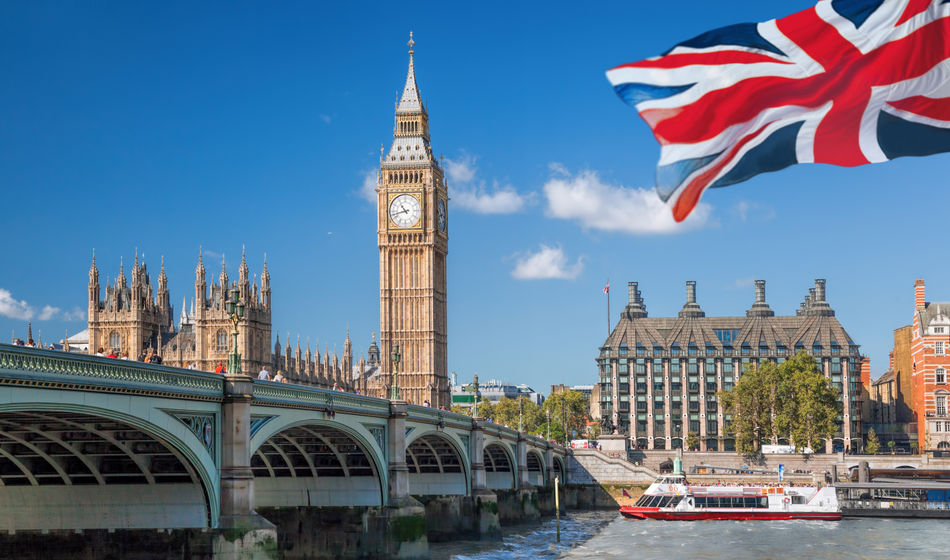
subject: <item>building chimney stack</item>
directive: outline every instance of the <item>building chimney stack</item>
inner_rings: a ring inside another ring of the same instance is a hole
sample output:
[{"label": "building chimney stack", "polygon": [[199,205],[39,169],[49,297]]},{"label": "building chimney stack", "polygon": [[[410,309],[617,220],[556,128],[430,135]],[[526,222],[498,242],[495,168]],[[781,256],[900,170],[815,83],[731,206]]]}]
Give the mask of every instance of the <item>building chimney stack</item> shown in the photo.
[{"label": "building chimney stack", "polygon": [[679,317],[686,318],[690,317],[692,318],[703,317],[706,315],[696,301],[696,281],[686,281],[686,302],[679,313]]},{"label": "building chimney stack", "polygon": [[753,305],[746,313],[746,317],[769,317],[774,316],[774,313],[766,302],[765,290],[766,280],[755,280],[754,283],[755,297]]},{"label": "building chimney stack", "polygon": [[647,317],[647,313],[636,281],[628,282],[628,303],[623,313],[629,318]]},{"label": "building chimney stack", "polygon": [[755,303],[766,303],[765,292],[765,288],[766,280],[755,280]]},{"label": "building chimney stack", "polygon": [[825,294],[825,289],[826,279],[815,279],[815,293],[816,297],[815,301],[824,302],[826,301]]},{"label": "building chimney stack", "polygon": [[925,292],[925,283],[923,279],[917,279],[915,282],[914,292],[915,296],[915,309],[921,310],[926,307]]}]

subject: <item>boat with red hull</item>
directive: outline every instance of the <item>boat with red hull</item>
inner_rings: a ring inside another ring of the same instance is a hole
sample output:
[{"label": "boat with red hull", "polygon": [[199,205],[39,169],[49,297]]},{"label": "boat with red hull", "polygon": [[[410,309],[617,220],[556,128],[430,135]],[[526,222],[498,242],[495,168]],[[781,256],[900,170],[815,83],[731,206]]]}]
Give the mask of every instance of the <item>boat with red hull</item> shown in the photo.
[{"label": "boat with red hull", "polygon": [[834,487],[794,486],[697,486],[688,484],[683,474],[661,475],[633,505],[621,507],[620,512],[624,517],[635,519],[680,520],[787,520],[795,519],[836,521],[842,519]]}]

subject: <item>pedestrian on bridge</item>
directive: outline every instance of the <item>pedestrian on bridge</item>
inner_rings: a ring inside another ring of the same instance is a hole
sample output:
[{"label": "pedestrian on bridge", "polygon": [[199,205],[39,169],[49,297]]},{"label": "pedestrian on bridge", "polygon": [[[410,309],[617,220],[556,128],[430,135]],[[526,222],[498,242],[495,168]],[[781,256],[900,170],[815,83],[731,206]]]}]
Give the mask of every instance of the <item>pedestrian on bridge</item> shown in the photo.
[{"label": "pedestrian on bridge", "polygon": [[259,372],[258,379],[263,380],[270,381],[270,377],[269,373],[266,368],[262,367],[262,370]]}]

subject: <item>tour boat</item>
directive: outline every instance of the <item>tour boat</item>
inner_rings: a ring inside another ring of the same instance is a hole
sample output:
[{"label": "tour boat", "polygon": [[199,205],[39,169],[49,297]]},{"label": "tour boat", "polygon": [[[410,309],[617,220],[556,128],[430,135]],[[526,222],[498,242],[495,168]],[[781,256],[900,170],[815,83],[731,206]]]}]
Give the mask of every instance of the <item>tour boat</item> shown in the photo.
[{"label": "tour boat", "polygon": [[662,475],[650,486],[634,505],[621,507],[620,512],[624,517],[638,519],[679,520],[784,520],[797,519],[820,520],[841,520],[841,514],[834,487],[794,486],[703,486],[690,485],[682,474]]}]

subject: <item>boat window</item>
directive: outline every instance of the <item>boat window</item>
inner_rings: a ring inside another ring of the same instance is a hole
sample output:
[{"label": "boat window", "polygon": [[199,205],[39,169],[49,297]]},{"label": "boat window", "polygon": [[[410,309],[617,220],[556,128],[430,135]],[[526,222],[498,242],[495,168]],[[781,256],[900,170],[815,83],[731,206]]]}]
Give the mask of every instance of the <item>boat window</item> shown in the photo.
[{"label": "boat window", "polygon": [[792,498],[791,503],[794,504],[805,504],[808,502],[807,501],[804,496],[798,495],[792,495],[791,498]]},{"label": "boat window", "polygon": [[768,508],[768,498],[765,496],[763,496],[758,499],[758,506],[756,507],[764,508]]},{"label": "boat window", "polygon": [[652,497],[644,494],[639,497],[635,504],[635,506],[640,507],[644,507],[648,500]]}]

